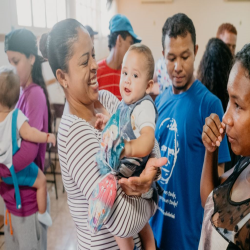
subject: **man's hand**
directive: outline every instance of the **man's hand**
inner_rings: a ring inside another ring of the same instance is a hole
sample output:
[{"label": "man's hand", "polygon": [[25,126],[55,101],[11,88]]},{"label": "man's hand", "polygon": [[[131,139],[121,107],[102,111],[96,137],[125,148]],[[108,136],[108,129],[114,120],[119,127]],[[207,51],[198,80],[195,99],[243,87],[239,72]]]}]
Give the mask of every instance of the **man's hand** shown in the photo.
[{"label": "man's hand", "polygon": [[137,196],[141,196],[141,194],[148,192],[154,180],[157,173],[157,168],[161,167],[167,163],[167,157],[163,157],[158,159],[156,158],[150,158],[147,163],[145,168],[139,177],[131,177],[127,179],[125,178],[120,179],[119,182],[120,185],[126,194],[131,196],[133,195]]},{"label": "man's hand", "polygon": [[214,152],[219,146],[225,135],[225,127],[226,127],[224,123],[220,121],[220,120],[217,114],[211,114],[210,116],[206,118],[205,123],[205,124],[203,127],[202,140],[204,145],[209,152]]}]

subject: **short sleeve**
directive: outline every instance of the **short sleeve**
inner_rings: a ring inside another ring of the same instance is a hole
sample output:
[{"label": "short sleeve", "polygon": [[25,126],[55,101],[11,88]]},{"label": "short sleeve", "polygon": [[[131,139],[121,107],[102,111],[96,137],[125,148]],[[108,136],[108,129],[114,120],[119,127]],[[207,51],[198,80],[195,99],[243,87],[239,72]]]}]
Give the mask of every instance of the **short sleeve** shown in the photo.
[{"label": "short sleeve", "polygon": [[135,126],[139,129],[137,130],[141,131],[141,129],[147,126],[151,127],[154,129],[155,129],[155,125],[156,113],[153,103],[151,101],[145,100],[146,101],[142,101],[139,105],[138,104],[135,108],[132,113],[132,117],[133,115],[135,122]]},{"label": "short sleeve", "polygon": [[17,123],[17,127],[18,131],[19,131],[23,124],[23,123],[27,121],[28,123],[29,120],[23,113],[21,110],[18,110]]}]

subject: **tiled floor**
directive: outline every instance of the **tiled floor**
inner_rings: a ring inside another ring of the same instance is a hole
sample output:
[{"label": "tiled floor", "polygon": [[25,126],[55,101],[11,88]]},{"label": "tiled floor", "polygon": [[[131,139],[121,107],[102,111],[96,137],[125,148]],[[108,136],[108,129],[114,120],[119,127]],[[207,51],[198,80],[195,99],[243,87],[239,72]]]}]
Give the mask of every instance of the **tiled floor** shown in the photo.
[{"label": "tiled floor", "polygon": [[[75,226],[70,214],[67,202],[67,197],[66,193],[63,193],[63,187],[62,182],[61,175],[57,175],[58,193],[58,200],[56,200],[54,185],[49,183],[48,186],[51,204],[51,216],[53,221],[53,225],[49,228],[48,233],[48,244],[47,250],[73,250],[77,249],[77,240]],[[0,250],[7,250],[4,245],[4,236],[0,236]],[[51,178],[47,175],[47,179]],[[58,168],[57,171],[61,171]]]}]

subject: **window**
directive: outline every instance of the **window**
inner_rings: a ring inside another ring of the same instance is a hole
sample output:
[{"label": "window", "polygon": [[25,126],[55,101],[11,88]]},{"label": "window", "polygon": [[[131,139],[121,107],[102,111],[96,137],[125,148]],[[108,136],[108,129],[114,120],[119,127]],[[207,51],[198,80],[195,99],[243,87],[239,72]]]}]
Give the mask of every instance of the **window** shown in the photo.
[{"label": "window", "polygon": [[18,25],[21,26],[30,26],[42,28],[51,28],[57,22],[62,20],[66,18],[66,4],[65,0],[16,0],[17,14]]},{"label": "window", "polygon": [[109,33],[109,21],[111,18],[115,13],[114,9],[107,10],[106,3],[108,1],[100,0],[76,0],[76,19],[84,25],[88,25],[92,27],[93,30],[98,31],[100,36],[104,36],[106,37]]}]

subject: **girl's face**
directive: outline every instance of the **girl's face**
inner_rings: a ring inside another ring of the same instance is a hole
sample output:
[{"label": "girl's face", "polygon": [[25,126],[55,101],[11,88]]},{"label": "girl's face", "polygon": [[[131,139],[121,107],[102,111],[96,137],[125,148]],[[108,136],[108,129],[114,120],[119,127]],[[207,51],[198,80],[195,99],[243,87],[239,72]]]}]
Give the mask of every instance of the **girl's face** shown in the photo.
[{"label": "girl's face", "polygon": [[63,87],[67,86],[66,91],[66,96],[71,97],[69,99],[75,102],[80,103],[85,105],[89,105],[98,100],[98,86],[97,79],[96,75],[98,67],[95,58],[95,53],[92,41],[87,31],[82,28],[78,28],[78,39],[73,45],[72,51],[72,55],[68,62],[68,72],[64,74],[64,80],[60,82]]},{"label": "girl's face", "polygon": [[8,59],[11,65],[12,65],[16,68],[18,76],[19,76],[20,84],[21,87],[23,88],[27,86],[28,84],[32,82],[32,78],[31,73],[33,65],[35,61],[35,56],[31,54],[29,58],[26,57],[26,55],[19,52],[13,51],[7,51],[6,53],[8,57]]},{"label": "girl's face", "polygon": [[250,156],[250,153],[250,98],[250,81],[249,77],[246,73],[246,70],[238,61],[233,67],[230,74],[228,84],[229,104],[228,102],[227,110],[223,118],[223,121],[226,125],[226,132],[233,151],[236,155]]}]

